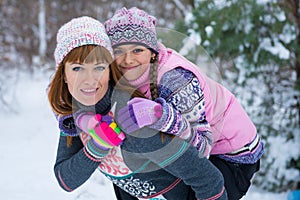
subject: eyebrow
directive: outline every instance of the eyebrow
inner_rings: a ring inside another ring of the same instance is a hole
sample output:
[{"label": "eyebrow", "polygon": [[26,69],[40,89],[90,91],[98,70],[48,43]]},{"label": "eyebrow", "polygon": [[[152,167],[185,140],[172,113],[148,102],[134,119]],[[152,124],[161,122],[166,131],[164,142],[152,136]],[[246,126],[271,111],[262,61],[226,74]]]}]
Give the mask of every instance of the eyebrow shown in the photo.
[{"label": "eyebrow", "polygon": [[[105,61],[100,61],[102,62],[98,62],[93,65],[97,65],[104,64],[110,64]],[[79,65],[83,65],[84,63],[77,62],[73,62],[71,63],[69,64],[71,65],[75,65],[73,64]]]},{"label": "eyebrow", "polygon": [[147,48],[142,45],[136,44],[131,44],[126,47],[123,47],[119,46],[114,49],[122,49],[120,50],[127,49],[132,49],[136,47],[140,47]]},{"label": "eyebrow", "polygon": [[78,65],[82,65],[82,63],[76,61],[74,62],[70,62],[70,65],[74,65],[74,64]]}]

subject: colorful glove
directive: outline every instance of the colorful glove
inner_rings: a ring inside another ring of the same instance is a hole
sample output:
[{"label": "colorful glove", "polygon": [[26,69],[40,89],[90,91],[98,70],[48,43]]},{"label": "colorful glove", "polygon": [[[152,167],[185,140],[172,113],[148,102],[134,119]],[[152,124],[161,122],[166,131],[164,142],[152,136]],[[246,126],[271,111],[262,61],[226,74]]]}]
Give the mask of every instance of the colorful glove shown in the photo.
[{"label": "colorful glove", "polygon": [[83,112],[76,116],[75,124],[82,130],[90,135],[93,141],[100,149],[105,150],[112,148],[113,146],[117,146],[120,145],[125,138],[124,134],[117,125],[112,119],[110,116],[101,116],[100,114],[96,114],[89,112]]},{"label": "colorful glove", "polygon": [[145,126],[151,125],[157,121],[159,120],[159,119],[162,115],[162,108],[161,104],[151,100],[143,98],[137,98],[134,98],[128,102],[126,106],[120,109],[118,113],[118,123],[122,128],[124,130],[129,133],[133,132]]}]

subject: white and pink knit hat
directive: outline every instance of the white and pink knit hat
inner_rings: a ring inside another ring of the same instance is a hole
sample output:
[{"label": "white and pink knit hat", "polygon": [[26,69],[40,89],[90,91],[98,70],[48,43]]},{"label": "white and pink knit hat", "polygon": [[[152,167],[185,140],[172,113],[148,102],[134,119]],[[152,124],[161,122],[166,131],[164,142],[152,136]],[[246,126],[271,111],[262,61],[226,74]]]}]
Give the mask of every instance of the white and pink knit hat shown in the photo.
[{"label": "white and pink knit hat", "polygon": [[112,46],[115,47],[119,45],[131,43],[136,43],[144,45],[150,48],[157,53],[158,51],[158,45],[155,26],[156,26],[156,18],[146,13],[146,12],[135,7],[128,9],[124,7],[116,12],[113,17],[112,17],[104,23],[105,28],[108,35],[111,40]]},{"label": "white and pink knit hat", "polygon": [[57,43],[56,48],[54,52],[55,61],[57,67],[61,63],[65,56],[72,50],[77,47],[92,44],[101,46],[107,49],[110,53],[113,59],[114,57],[113,52],[110,40],[106,33],[104,26],[97,20],[93,18],[86,16],[75,18],[70,21],[62,26],[58,31],[57,36]]}]

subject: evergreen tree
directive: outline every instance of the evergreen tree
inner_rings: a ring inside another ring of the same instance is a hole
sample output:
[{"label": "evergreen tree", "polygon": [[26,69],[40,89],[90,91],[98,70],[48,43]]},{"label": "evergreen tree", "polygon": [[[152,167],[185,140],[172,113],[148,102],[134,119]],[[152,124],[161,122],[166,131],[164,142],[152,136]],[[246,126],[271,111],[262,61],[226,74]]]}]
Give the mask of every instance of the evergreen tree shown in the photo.
[{"label": "evergreen tree", "polygon": [[300,35],[299,0],[283,0],[279,2],[270,1],[262,3],[258,0],[226,0],[204,1],[198,0],[191,16],[187,15],[184,23],[178,23],[177,27],[179,31],[187,29],[198,34],[201,39],[201,44],[217,63],[226,85],[240,100],[258,128],[258,133],[262,136],[265,143],[266,150],[262,161],[260,175],[255,178],[255,183],[266,189],[277,191],[299,188],[300,184],[299,174],[300,164],[300,151],[298,146],[300,135],[300,109],[299,105],[300,97],[300,55]]}]

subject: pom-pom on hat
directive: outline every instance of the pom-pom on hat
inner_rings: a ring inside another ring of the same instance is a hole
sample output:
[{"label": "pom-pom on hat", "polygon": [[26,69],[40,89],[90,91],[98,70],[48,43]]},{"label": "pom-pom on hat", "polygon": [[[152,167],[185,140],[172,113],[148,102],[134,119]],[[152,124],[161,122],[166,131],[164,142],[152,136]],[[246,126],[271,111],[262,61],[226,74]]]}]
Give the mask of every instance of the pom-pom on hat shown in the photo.
[{"label": "pom-pom on hat", "polygon": [[124,44],[132,43],[136,43],[141,44],[151,49],[158,54],[158,45],[155,26],[156,24],[156,18],[152,16],[147,14],[146,12],[135,7],[128,9],[124,7],[116,12],[113,17],[112,17],[104,23],[105,28],[108,35],[111,40],[112,46],[115,47]]},{"label": "pom-pom on hat", "polygon": [[77,47],[91,44],[94,45],[98,45],[103,47],[107,49],[110,53],[113,59],[114,57],[113,52],[110,40],[106,33],[105,29],[102,23],[95,19],[87,16],[83,16],[81,17],[75,18],[70,21],[62,26],[58,31],[57,36],[57,43],[56,48],[54,52],[55,61],[57,67],[61,63],[66,55],[72,50]]}]

